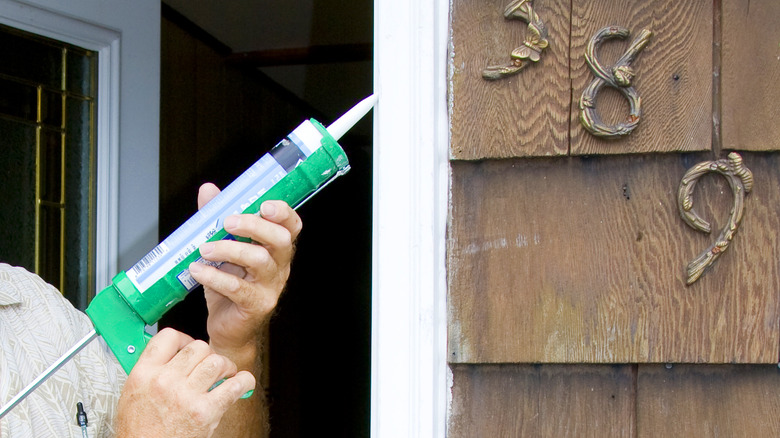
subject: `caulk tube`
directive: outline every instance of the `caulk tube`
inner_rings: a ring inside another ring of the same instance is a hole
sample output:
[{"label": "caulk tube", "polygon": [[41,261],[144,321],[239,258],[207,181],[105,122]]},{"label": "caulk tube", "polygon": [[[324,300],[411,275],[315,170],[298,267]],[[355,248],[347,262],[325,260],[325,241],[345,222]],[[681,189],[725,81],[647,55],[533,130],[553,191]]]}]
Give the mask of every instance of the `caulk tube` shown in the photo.
[{"label": "caulk tube", "polygon": [[86,311],[97,331],[105,340],[126,372],[130,372],[151,336],[145,332],[145,326],[156,323],[164,313],[181,300],[198,285],[189,273],[188,266],[195,261],[207,262],[200,257],[198,247],[207,241],[237,238],[224,231],[223,222],[228,215],[240,213],[259,214],[260,205],[266,200],[283,200],[295,209],[331,181],[349,170],[348,160],[343,150],[328,130],[312,118],[304,122],[226,188],[128,271],[120,273],[113,278],[112,283],[94,298]]}]

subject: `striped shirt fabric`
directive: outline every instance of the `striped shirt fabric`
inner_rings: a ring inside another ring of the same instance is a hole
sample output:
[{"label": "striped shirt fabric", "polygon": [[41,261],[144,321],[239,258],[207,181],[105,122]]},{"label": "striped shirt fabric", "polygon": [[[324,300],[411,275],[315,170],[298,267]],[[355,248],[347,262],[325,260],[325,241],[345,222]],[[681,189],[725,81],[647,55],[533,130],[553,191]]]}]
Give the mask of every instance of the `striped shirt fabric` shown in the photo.
[{"label": "striped shirt fabric", "polygon": [[[0,406],[6,403],[92,329],[92,325],[87,316],[73,307],[55,288],[24,269],[0,263]],[[76,421],[77,403],[82,402],[88,419],[87,433],[90,438],[113,437],[115,433],[112,423],[120,392],[127,376],[101,337],[97,338],[68,362],[4,417],[0,421],[0,438],[49,437],[82,437],[82,430]]]}]

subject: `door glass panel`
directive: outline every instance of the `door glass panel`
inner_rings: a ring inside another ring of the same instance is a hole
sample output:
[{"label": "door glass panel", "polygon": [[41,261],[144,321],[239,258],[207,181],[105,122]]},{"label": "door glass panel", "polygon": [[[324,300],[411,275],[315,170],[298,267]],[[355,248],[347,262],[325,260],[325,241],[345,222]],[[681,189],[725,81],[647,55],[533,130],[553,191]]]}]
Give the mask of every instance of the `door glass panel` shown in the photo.
[{"label": "door glass panel", "polygon": [[0,77],[0,114],[33,122],[37,121],[37,88],[28,84],[24,84]]},{"label": "door glass panel", "polygon": [[0,173],[7,188],[14,186],[14,190],[5,190],[0,205],[0,261],[14,265],[35,268],[36,202],[36,129],[34,125],[6,119],[0,116]]},{"label": "door glass panel", "polygon": [[94,292],[94,248],[95,115],[95,101],[97,58],[95,52],[0,25],[0,171],[9,187],[17,187],[0,206],[0,261],[25,267],[56,287],[78,308],[85,309]]},{"label": "door glass panel", "polygon": [[56,89],[61,89],[63,73],[62,50],[63,44],[53,40],[43,38],[26,32],[22,32],[6,26],[0,26],[0,47],[2,47],[2,62],[0,62],[0,74],[18,78],[23,78],[37,84]]}]

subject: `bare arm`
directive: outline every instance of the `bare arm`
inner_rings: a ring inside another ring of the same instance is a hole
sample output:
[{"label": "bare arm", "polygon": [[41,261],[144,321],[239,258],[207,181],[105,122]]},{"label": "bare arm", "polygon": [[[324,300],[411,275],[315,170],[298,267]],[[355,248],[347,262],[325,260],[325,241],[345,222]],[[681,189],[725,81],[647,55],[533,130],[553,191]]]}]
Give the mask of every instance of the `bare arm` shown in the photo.
[{"label": "bare arm", "polygon": [[[207,327],[210,338],[209,344],[215,352],[231,359],[242,370],[250,370],[259,382],[262,369],[262,359],[263,338],[268,322],[288,279],[295,241],[302,227],[301,219],[286,203],[279,201],[266,201],[261,208],[262,217],[251,215],[238,215],[227,218],[224,224],[226,231],[234,235],[251,238],[252,244],[229,240],[208,243],[201,246],[201,254],[206,260],[224,262],[219,269],[204,265],[190,266],[193,277],[203,285],[209,312]],[[220,423],[216,437],[266,436],[269,428],[267,408],[265,404],[264,389],[258,386],[256,393],[248,399],[239,400],[228,410]],[[198,198],[199,207],[203,206],[220,191],[209,183],[201,187]]]}]

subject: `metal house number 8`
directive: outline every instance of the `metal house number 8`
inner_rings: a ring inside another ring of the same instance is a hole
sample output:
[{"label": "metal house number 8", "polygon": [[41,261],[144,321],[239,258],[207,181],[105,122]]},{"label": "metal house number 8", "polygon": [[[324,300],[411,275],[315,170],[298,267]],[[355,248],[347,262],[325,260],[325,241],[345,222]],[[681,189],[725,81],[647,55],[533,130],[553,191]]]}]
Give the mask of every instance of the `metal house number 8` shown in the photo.
[{"label": "metal house number 8", "polygon": [[[586,88],[583,92],[579,103],[581,124],[593,135],[604,138],[617,138],[631,133],[639,123],[641,114],[641,99],[631,83],[635,73],[630,65],[649,41],[653,33],[643,29],[627,50],[618,60],[615,65],[608,69],[601,65],[596,56],[596,49],[604,40],[612,38],[626,38],[631,33],[628,29],[616,26],[609,26],[598,31],[589,42],[585,55],[586,61],[596,77]],[[604,123],[598,115],[595,109],[596,95],[605,85],[617,89],[629,101],[630,113],[626,122],[611,126]]]}]

